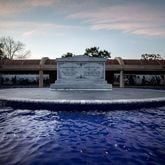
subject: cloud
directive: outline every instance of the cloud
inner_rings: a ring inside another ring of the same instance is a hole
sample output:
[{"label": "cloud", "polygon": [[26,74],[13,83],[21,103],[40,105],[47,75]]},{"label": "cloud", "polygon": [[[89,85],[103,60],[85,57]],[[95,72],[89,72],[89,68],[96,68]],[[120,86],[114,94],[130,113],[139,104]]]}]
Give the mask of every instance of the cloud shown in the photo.
[{"label": "cloud", "polygon": [[56,2],[58,0],[31,0],[32,7],[33,6],[50,6]]},{"label": "cloud", "polygon": [[54,35],[59,36],[63,36],[66,31],[69,30],[79,30],[82,28],[78,26],[62,25],[64,24],[48,23],[35,22],[21,21],[12,21],[14,22],[8,21],[1,21],[0,24],[0,33],[5,34],[6,32],[11,33],[16,33],[22,36],[27,38],[28,37],[41,36]]},{"label": "cloud", "polygon": [[50,6],[49,7],[56,3],[56,1],[60,1],[58,0],[15,0],[9,1],[5,0],[1,0],[0,3],[0,16],[4,16],[9,15],[15,13],[19,13],[27,11],[30,9],[31,9],[35,7],[42,6],[46,7]]},{"label": "cloud", "polygon": [[119,30],[123,32],[129,32],[133,34],[139,35],[156,36],[165,36],[165,19],[164,21],[165,16],[165,12],[162,10],[157,10],[150,6],[138,4],[139,5],[117,5],[110,7],[99,8],[95,11],[79,12],[68,15],[67,18],[72,19],[77,19],[82,20],[83,23],[88,24],[89,24],[92,30]]},{"label": "cloud", "polygon": [[28,0],[27,1],[15,0],[11,1],[1,0],[0,3],[0,16],[5,16],[10,14],[15,13],[21,12],[26,10],[30,7],[29,2]]},{"label": "cloud", "polygon": [[[58,33],[60,34],[62,33],[57,31],[62,30],[69,27],[61,25],[60,24],[42,23],[30,23],[29,27],[25,29],[22,33],[22,36],[25,37],[31,37],[38,36],[42,37],[40,36],[45,36],[51,34],[53,30],[54,32],[55,30],[54,34],[51,35],[58,34]],[[22,23],[22,25],[23,25],[28,23]]]},{"label": "cloud", "polygon": [[5,0],[0,0],[0,16],[3,16],[15,13],[19,13],[24,12],[37,7],[49,7],[56,12],[58,12],[64,14],[64,13],[67,14],[74,11],[86,10],[97,7],[98,3],[100,0],[62,0],[11,0],[13,1]]},{"label": "cloud", "polygon": [[144,29],[139,29],[132,32],[137,35],[141,35],[156,36],[165,36],[165,29],[163,28],[152,28],[154,29],[150,28],[146,29],[148,28]]},{"label": "cloud", "polygon": [[23,37],[27,37],[32,36],[35,32],[35,30],[30,30],[32,31],[27,31],[22,34]]},{"label": "cloud", "polygon": [[[14,0],[10,1],[4,0],[0,0],[0,16],[4,16],[11,15],[15,13],[19,13],[24,12],[37,7],[50,7],[53,14],[52,20],[57,18],[57,11],[62,17],[63,22],[67,17],[69,21],[75,19],[80,20],[80,22],[86,25],[89,25],[91,30],[106,30],[108,31],[113,30],[117,30],[122,32],[145,36],[165,36],[165,13],[162,6],[154,6],[153,4],[154,0],[151,0],[152,3],[143,3],[136,0],[132,2],[128,0],[104,0],[101,4],[100,0],[40,0]],[[28,24],[24,25],[27,30],[25,32],[25,36],[32,35],[36,34],[31,31],[37,31],[38,29],[41,31],[46,31],[46,27],[50,25],[42,23],[42,27],[37,27],[39,26],[33,24],[34,28],[30,29]],[[34,17],[35,21],[39,20],[40,15],[35,14]],[[26,12],[22,17],[25,21],[28,17],[26,17]],[[13,18],[17,19],[21,18],[14,15]],[[67,16],[63,19],[63,16]],[[31,27],[33,25],[30,23]],[[44,21],[44,17],[42,20]],[[61,24],[59,28],[61,28]]]}]

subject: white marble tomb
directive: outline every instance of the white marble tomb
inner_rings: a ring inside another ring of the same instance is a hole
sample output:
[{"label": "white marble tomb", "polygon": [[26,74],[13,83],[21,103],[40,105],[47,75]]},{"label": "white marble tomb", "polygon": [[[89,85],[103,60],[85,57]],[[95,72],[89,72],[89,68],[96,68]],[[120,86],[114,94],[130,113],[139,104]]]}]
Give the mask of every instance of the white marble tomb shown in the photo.
[{"label": "white marble tomb", "polygon": [[55,61],[57,61],[57,79],[54,84],[51,84],[51,89],[62,89],[67,90],[71,89],[90,90],[112,90],[112,85],[107,83],[105,79],[105,63],[106,59],[104,58],[100,58],[90,57],[82,55],[78,55],[80,56],[68,57],[59,58]]}]

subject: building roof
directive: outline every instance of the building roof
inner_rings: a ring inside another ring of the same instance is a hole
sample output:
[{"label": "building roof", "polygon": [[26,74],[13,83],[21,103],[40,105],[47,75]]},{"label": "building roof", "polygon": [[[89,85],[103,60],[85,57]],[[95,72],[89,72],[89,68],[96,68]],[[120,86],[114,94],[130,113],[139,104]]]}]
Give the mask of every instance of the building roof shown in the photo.
[{"label": "building roof", "polygon": [[84,55],[78,55],[71,57],[67,57],[57,58],[56,61],[59,62],[104,62],[108,59],[96,57],[92,57]]},{"label": "building roof", "polygon": [[106,61],[106,65],[119,65],[118,61],[115,59],[109,59]]},{"label": "building roof", "polygon": [[165,60],[145,60],[139,59],[141,60],[133,59],[124,59],[123,61],[125,65],[165,65]]},{"label": "building roof", "polygon": [[[140,66],[145,65],[165,65],[165,60],[144,60],[138,59],[140,60],[136,59],[123,59],[124,64],[127,65],[142,65]],[[40,61],[42,60],[38,59],[34,59],[18,60],[11,60],[7,59],[0,62],[2,63],[0,64],[5,65],[40,65]],[[119,65],[119,62],[115,59],[109,59],[106,61],[106,65]],[[56,65],[56,60],[54,59],[47,59],[44,64],[47,65]]]},{"label": "building roof", "polygon": [[28,60],[30,59],[22,60],[13,60],[5,59],[7,60],[3,60],[1,63],[1,64],[6,65],[39,65],[40,64],[40,60],[38,59],[34,59]]},{"label": "building roof", "polygon": [[45,65],[56,65],[56,63],[57,63],[55,59],[48,59],[47,61],[46,59]]}]

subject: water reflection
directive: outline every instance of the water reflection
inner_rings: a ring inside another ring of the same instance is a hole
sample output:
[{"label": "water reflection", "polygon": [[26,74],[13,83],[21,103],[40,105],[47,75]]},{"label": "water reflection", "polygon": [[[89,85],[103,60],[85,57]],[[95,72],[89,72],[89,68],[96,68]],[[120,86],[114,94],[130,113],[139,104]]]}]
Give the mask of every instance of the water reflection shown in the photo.
[{"label": "water reflection", "polygon": [[10,108],[0,109],[0,164],[49,164],[47,163],[60,164],[120,164],[124,162],[132,164],[164,164],[165,148],[165,106],[157,109],[142,109],[138,111],[129,111],[89,112],[70,112],[62,111],[56,112],[44,110],[22,110],[20,109],[14,110]]}]

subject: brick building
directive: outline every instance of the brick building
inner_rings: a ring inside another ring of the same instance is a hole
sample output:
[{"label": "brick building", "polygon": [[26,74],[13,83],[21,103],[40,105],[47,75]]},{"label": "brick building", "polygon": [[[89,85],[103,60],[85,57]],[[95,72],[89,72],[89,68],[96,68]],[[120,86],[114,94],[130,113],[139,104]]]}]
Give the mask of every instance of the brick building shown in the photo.
[{"label": "brick building", "polygon": [[[133,86],[164,87],[165,85],[165,60],[146,60],[126,59],[122,59],[121,57],[117,57],[114,59],[108,59],[106,62],[106,80],[114,86],[125,87]],[[57,73],[56,60],[45,57],[41,59],[13,60],[4,60],[0,62],[0,83],[1,87],[18,87],[16,86],[39,87],[50,86],[50,84],[55,82]]]}]

